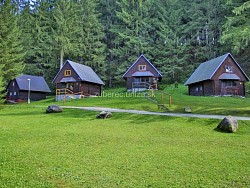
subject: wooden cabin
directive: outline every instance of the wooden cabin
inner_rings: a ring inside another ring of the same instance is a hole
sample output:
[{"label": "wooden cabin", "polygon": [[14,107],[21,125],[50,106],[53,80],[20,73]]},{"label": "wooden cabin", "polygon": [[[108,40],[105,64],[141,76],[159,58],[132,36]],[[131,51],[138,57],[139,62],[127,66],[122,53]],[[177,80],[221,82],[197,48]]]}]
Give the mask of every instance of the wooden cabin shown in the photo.
[{"label": "wooden cabin", "polygon": [[243,70],[230,53],[226,54],[200,64],[199,66],[185,83],[188,87],[189,95],[200,96],[207,96],[212,95],[219,96],[245,96],[245,82],[250,80],[249,79]]},{"label": "wooden cabin", "polygon": [[39,76],[37,76],[27,75],[24,74],[10,81],[7,87],[7,92],[6,99],[11,100],[18,102],[23,101],[28,101],[29,98],[32,101],[36,101],[44,99],[46,99],[47,94],[51,92],[50,88],[49,87],[44,78],[45,77]]},{"label": "wooden cabin", "polygon": [[142,54],[128,69],[123,76],[126,82],[126,87],[128,91],[141,91],[149,88],[150,87],[154,87],[154,89],[157,89],[157,85],[162,79],[162,75],[147,58]]},{"label": "wooden cabin", "polygon": [[65,97],[65,95],[71,96],[73,98],[79,98],[83,96],[88,96],[92,95],[99,96],[101,95],[102,87],[104,84],[102,80],[99,77],[93,70],[91,67],[68,60],[67,60],[63,66],[59,71],[55,77],[53,81],[53,82],[56,86],[57,99],[55,100],[63,100],[60,98]]}]

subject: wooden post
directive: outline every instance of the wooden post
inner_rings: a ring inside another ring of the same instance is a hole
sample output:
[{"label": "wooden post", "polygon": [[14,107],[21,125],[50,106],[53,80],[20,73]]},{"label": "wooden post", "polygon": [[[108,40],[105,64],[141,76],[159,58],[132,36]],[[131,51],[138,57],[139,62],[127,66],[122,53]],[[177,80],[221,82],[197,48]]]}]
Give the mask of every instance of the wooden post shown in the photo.
[{"label": "wooden post", "polygon": [[171,107],[172,103],[172,96],[170,94],[169,99],[169,107]]},{"label": "wooden post", "polygon": [[66,98],[67,90],[65,87],[64,96],[64,104],[66,102]]}]

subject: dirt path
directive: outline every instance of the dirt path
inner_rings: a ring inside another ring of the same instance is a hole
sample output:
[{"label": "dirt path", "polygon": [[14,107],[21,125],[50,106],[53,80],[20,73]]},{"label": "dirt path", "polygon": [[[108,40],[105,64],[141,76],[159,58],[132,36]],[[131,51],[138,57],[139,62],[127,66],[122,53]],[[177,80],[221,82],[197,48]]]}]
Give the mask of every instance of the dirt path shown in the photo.
[{"label": "dirt path", "polygon": [[[117,109],[113,108],[95,107],[85,107],[67,106],[60,106],[63,108],[69,108],[86,110],[93,111],[106,111],[113,112],[126,113],[137,114],[154,115],[170,116],[175,117],[187,117],[200,118],[217,119],[222,119],[226,116],[224,115],[215,115],[191,114],[177,113],[173,113],[155,112],[151,112],[139,110],[135,110]],[[237,120],[245,120],[250,121],[250,117],[246,117],[234,116]]]}]

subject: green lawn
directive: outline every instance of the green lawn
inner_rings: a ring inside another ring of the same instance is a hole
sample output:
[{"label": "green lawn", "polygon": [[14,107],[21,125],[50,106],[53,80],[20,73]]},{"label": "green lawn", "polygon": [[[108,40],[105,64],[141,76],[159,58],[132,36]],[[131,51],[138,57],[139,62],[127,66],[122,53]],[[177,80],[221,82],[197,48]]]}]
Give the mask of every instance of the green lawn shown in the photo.
[{"label": "green lawn", "polygon": [[[188,106],[192,108],[192,113],[205,114],[227,115],[238,116],[246,116],[250,117],[250,97],[243,98],[239,97],[216,97],[210,96],[206,97],[202,96],[187,96],[187,87],[179,86],[179,88],[175,88],[171,86],[167,86],[163,91],[171,95],[172,95],[172,106],[168,109],[172,112],[177,113],[184,113],[184,108]],[[158,109],[157,105],[145,98],[143,93],[131,94],[133,93],[127,93],[123,87],[119,89],[114,89],[104,90],[104,93],[103,97],[89,98],[78,100],[74,100],[63,102],[55,102],[54,97],[44,101],[34,104],[47,105],[48,103],[53,104],[69,106],[96,106],[116,108],[129,109],[134,109],[152,111],[163,111]],[[163,103],[168,107],[169,104],[169,100],[168,96],[164,96],[164,100]],[[155,99],[161,103],[161,96],[155,91]]]},{"label": "green lawn", "polygon": [[[64,102],[55,102],[53,98],[29,104],[7,105],[0,107],[0,187],[93,187],[180,187],[250,187],[250,121],[239,121],[239,130],[235,133],[223,133],[215,130],[220,120],[208,119],[184,118],[118,113],[114,113],[112,118],[103,120],[94,118],[97,113],[75,109],[64,109],[63,113],[53,114],[46,114],[45,109],[49,104],[88,106],[100,106],[131,109],[140,109],[154,111],[158,110],[156,105],[152,104],[143,97],[109,97],[89,98]],[[192,104],[193,110],[202,113],[208,112],[227,113],[232,108],[240,109],[238,115],[248,115],[245,111],[249,110],[249,98],[199,97],[195,98],[184,95],[184,88],[166,88],[165,91],[173,95],[173,111],[181,110],[185,105]],[[124,90],[111,90],[111,92],[124,93]],[[225,108],[227,102],[230,108]],[[220,107],[224,110],[216,110]]]}]

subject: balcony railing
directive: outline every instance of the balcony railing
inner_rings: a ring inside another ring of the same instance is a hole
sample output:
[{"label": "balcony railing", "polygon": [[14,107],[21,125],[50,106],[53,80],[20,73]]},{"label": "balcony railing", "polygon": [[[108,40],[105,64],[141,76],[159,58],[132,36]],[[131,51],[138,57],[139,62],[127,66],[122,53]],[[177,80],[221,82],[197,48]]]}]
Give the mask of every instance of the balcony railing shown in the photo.
[{"label": "balcony railing", "polygon": [[230,95],[235,96],[239,95],[239,88],[237,87],[222,87],[221,90],[221,95]]},{"label": "balcony railing", "polygon": [[148,82],[132,82],[132,88],[144,88],[148,89],[151,84]]}]

